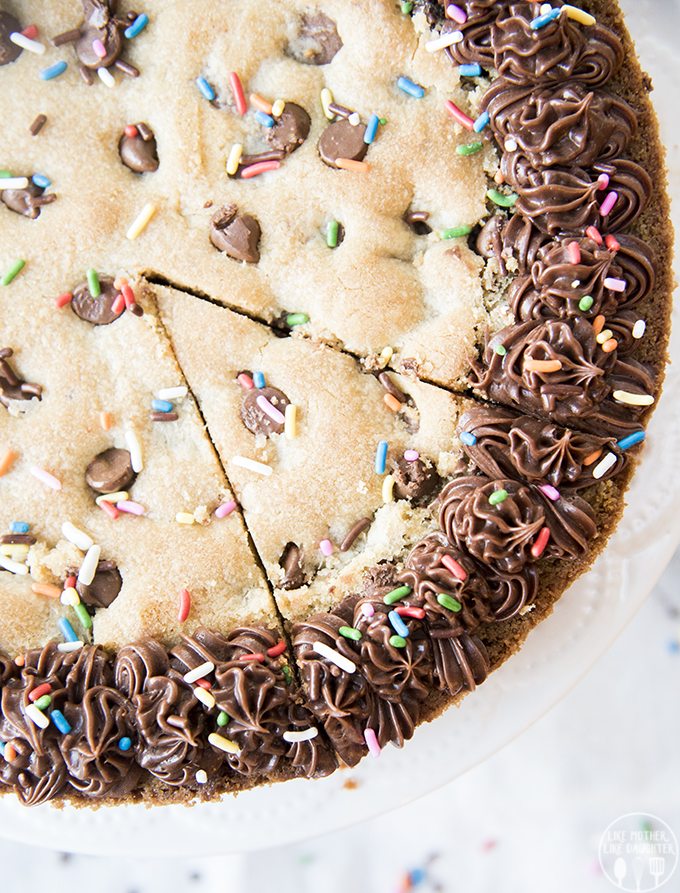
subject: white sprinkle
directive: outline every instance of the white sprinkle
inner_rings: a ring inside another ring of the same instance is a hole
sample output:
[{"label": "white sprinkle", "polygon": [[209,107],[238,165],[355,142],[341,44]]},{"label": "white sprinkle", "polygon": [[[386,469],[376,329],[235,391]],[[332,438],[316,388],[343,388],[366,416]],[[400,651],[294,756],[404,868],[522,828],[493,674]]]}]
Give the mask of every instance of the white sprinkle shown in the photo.
[{"label": "white sprinkle", "polygon": [[68,587],[61,592],[60,600],[63,605],[73,607],[80,603],[80,597],[76,589],[72,587]]},{"label": "white sprinkle", "polygon": [[552,11],[553,7],[550,3],[543,3],[540,8],[540,13],[544,15]]},{"label": "white sprinkle", "polygon": [[132,470],[136,473],[142,472],[144,466],[143,463],[141,445],[136,433],[130,429],[125,432],[125,438],[130,454]]},{"label": "white sprinkle", "polygon": [[240,754],[240,749],[235,742],[217,733],[212,732],[208,737],[208,742],[215,747],[227,753],[234,754]]},{"label": "white sprinkle", "polygon": [[507,138],[504,143],[504,147],[505,151],[510,152],[514,152],[518,147],[517,141],[512,138]]},{"label": "white sprinkle", "polygon": [[353,112],[348,116],[348,120],[351,125],[356,127],[361,123],[361,119],[358,112]]},{"label": "white sprinkle", "polygon": [[67,521],[62,524],[62,532],[65,538],[79,549],[85,552],[90,549],[94,542],[92,538],[86,533],[76,527],[71,522]]},{"label": "white sprinkle", "polygon": [[185,386],[176,386],[161,389],[156,392],[155,397],[160,400],[170,400],[185,397],[188,392],[188,388]]},{"label": "white sprinkle", "polygon": [[28,575],[28,566],[3,555],[0,555],[0,567],[7,571],[17,575]]},{"label": "white sprinkle", "polygon": [[318,728],[314,727],[307,728],[309,729],[298,731],[287,731],[283,733],[283,739],[287,742],[294,743],[312,740],[318,736]]},{"label": "white sprinkle", "polygon": [[234,456],[232,459],[232,464],[249,470],[265,476],[270,476],[274,470],[269,465],[241,456]]},{"label": "white sprinkle", "polygon": [[593,478],[597,480],[601,479],[617,462],[617,458],[614,453],[608,452],[602,459],[593,469]]},{"label": "white sprinkle", "polygon": [[43,55],[46,48],[44,44],[29,38],[19,32],[14,32],[9,35],[9,39],[16,45],[28,51],[38,55]]},{"label": "white sprinkle", "polygon": [[113,76],[109,70],[105,67],[101,67],[97,69],[97,73],[102,82],[109,88],[113,88],[116,86],[116,82]]},{"label": "white sprinkle", "polygon": [[574,279],[571,283],[572,288],[579,288],[579,287],[581,284],[580,280],[576,279]]},{"label": "white sprinkle", "polygon": [[457,30],[440,35],[442,36],[428,41],[425,45],[425,49],[430,53],[434,53],[440,50],[461,42],[463,39],[463,34],[460,30]]},{"label": "white sprinkle", "polygon": [[346,672],[351,674],[355,672],[357,668],[355,663],[344,656],[334,649],[333,649],[321,642],[315,642],[312,647],[315,652],[328,660]]},{"label": "white sprinkle", "polygon": [[612,395],[614,400],[617,402],[633,406],[648,406],[654,404],[654,397],[650,395],[633,393],[622,390],[615,390]]},{"label": "white sprinkle", "polygon": [[146,203],[127,231],[126,236],[127,240],[135,240],[145,229],[157,210],[157,206],[153,203]]},{"label": "white sprinkle", "polygon": [[59,643],[57,647],[58,651],[64,653],[73,652],[79,650],[84,646],[84,641],[77,640],[73,641]]},{"label": "white sprinkle", "polygon": [[29,469],[30,473],[37,479],[50,488],[56,491],[61,490],[62,484],[56,477],[45,470],[37,466],[30,466]]},{"label": "white sprinkle", "polygon": [[207,783],[208,779],[207,773],[204,769],[199,769],[196,773],[195,778],[196,782],[201,785]]},{"label": "white sprinkle", "polygon": [[184,681],[191,684],[197,681],[197,680],[205,677],[215,669],[215,665],[210,661],[206,661],[184,675]]},{"label": "white sprinkle", "polygon": [[646,320],[640,319],[636,321],[632,330],[632,335],[634,339],[640,339],[644,336],[646,329]]},{"label": "white sprinkle", "polygon": [[129,493],[126,491],[119,491],[109,494],[101,494],[95,498],[95,502],[99,507],[102,502],[114,503],[127,501],[129,498]]},{"label": "white sprinkle", "polygon": [[98,545],[92,545],[88,550],[81,564],[77,578],[79,583],[86,586],[90,585],[94,578],[101,553],[101,547]]},{"label": "white sprinkle", "polygon": [[216,701],[214,695],[209,691],[199,686],[196,686],[193,691],[196,698],[207,707],[211,710],[215,705]]},{"label": "white sprinkle", "polygon": [[35,725],[42,729],[46,729],[49,725],[50,721],[48,716],[39,709],[35,704],[31,703],[24,708],[24,711],[27,717],[30,718]]},{"label": "white sprinkle", "polygon": [[4,178],[0,179],[0,190],[19,189],[25,189],[28,185],[28,177],[11,177],[9,178]]}]

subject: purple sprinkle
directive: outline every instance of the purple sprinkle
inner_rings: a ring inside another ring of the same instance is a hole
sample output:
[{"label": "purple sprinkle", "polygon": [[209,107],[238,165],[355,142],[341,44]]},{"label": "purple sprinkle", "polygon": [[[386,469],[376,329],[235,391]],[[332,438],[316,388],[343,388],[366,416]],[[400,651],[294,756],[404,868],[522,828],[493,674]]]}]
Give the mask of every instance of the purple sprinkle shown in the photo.
[{"label": "purple sprinkle", "polygon": [[541,491],[546,497],[552,501],[558,501],[560,498],[560,494],[558,490],[553,486],[548,484],[544,484],[539,487]]},{"label": "purple sprinkle", "polygon": [[618,292],[624,292],[626,289],[626,281],[622,279],[612,278],[604,278],[604,287],[613,291]]},{"label": "purple sprinkle", "polygon": [[237,505],[234,500],[230,500],[221,504],[215,511],[215,516],[221,519],[229,515],[236,509]]},{"label": "purple sprinkle", "polygon": [[602,217],[606,217],[613,209],[619,197],[617,191],[611,191],[605,198],[600,207],[600,213]]},{"label": "purple sprinkle", "polygon": [[369,618],[373,617],[375,613],[375,608],[368,602],[363,604],[361,610],[364,615]]},{"label": "purple sprinkle", "polygon": [[404,459],[409,462],[415,462],[419,457],[419,453],[415,450],[409,449],[404,452]]}]

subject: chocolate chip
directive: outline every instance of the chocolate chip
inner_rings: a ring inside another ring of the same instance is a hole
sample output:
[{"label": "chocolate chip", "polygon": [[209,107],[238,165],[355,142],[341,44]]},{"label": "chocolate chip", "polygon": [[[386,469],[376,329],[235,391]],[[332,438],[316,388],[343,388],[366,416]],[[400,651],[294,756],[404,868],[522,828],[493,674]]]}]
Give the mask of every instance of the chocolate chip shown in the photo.
[{"label": "chocolate chip", "polygon": [[350,123],[348,119],[340,119],[329,124],[322,133],[318,143],[318,151],[323,161],[330,167],[337,167],[336,162],[338,158],[361,161],[367,153],[368,146],[364,141],[365,125],[361,124],[354,125]]},{"label": "chocolate chip", "polygon": [[427,222],[430,216],[429,212],[423,211],[418,211],[409,209],[403,214],[403,219],[416,235],[426,235],[432,232],[432,229]]},{"label": "chocolate chip", "polygon": [[284,424],[268,415],[257,402],[259,397],[263,397],[277,410],[285,415],[285,408],[290,402],[286,395],[277,388],[265,387],[260,389],[254,388],[244,392],[241,408],[241,417],[246,428],[255,434],[263,434],[267,437],[273,433],[281,433],[284,429]]},{"label": "chocolate chip", "polygon": [[130,453],[126,450],[117,448],[110,448],[96,455],[87,467],[85,474],[86,483],[96,492],[106,494],[128,489],[135,479],[135,473],[132,468]]},{"label": "chocolate chip", "polygon": [[306,583],[304,572],[301,565],[301,552],[299,546],[292,542],[288,542],[285,547],[279,560],[279,564],[282,568],[284,572],[284,578],[281,584],[281,588],[289,590],[299,588]]},{"label": "chocolate chip", "polygon": [[81,283],[74,289],[71,307],[74,313],[83,320],[96,326],[109,324],[116,320],[120,314],[116,314],[113,309],[113,304],[119,292],[114,288],[113,280],[109,277],[100,277],[101,294],[95,298],[91,295],[87,282]]},{"label": "chocolate chip", "polygon": [[137,173],[155,172],[158,168],[159,162],[155,137],[148,127],[145,128],[146,137],[142,135],[141,125],[137,124],[138,136],[128,137],[124,132],[119,141],[119,152],[122,163],[132,171]]},{"label": "chocolate chip", "polygon": [[394,479],[394,496],[398,499],[404,499],[416,506],[428,505],[440,488],[442,483],[441,479],[435,468],[427,465],[419,458],[413,461],[408,461],[402,457],[394,464],[392,472]]},{"label": "chocolate chip", "polygon": [[11,41],[8,36],[12,33],[21,32],[21,26],[18,20],[8,12],[0,11],[0,65],[6,65],[16,60],[23,50]]},{"label": "chocolate chip", "polygon": [[249,214],[238,214],[236,205],[227,205],[216,212],[211,221],[210,240],[214,247],[236,260],[248,263],[257,263],[260,257],[259,252],[259,243],[261,235],[261,229],[257,220]]},{"label": "chocolate chip", "polygon": [[122,577],[117,567],[110,562],[100,562],[90,585],[86,585],[76,582],[76,588],[82,600],[87,606],[97,608],[108,608],[119,594],[122,587]]},{"label": "chocolate chip", "polygon": [[299,30],[295,41],[289,45],[287,52],[300,63],[315,65],[325,65],[331,62],[343,45],[343,43],[338,34],[335,22],[321,11],[315,11],[302,14]]},{"label": "chocolate chip", "polygon": [[273,126],[267,132],[266,138],[270,145],[289,154],[301,146],[308,137],[311,125],[311,119],[305,109],[295,103],[287,102],[282,113]]},{"label": "chocolate chip", "polygon": [[38,186],[31,182],[29,177],[29,185],[22,189],[8,189],[0,191],[0,199],[9,209],[30,219],[36,219],[40,214],[42,206],[52,203],[57,197],[54,193],[44,195],[44,188]]}]

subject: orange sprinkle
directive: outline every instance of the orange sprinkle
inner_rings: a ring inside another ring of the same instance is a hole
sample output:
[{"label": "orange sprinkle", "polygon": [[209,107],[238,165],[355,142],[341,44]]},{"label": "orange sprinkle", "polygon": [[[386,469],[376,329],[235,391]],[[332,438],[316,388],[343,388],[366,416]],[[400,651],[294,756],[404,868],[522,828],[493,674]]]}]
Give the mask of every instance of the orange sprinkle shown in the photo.
[{"label": "orange sprinkle", "polygon": [[498,185],[502,185],[505,183],[505,179],[503,174],[502,174],[500,170],[499,169],[494,176],[494,180]]},{"label": "orange sprinkle", "polygon": [[611,338],[605,342],[602,346],[602,350],[606,353],[611,352],[617,348],[618,344],[617,339]]},{"label": "orange sprinkle", "polygon": [[267,100],[258,94],[254,93],[250,93],[249,99],[252,106],[268,115],[272,115],[272,104]]},{"label": "orange sprinkle", "polygon": [[561,361],[557,360],[542,360],[526,359],[524,362],[524,368],[526,371],[545,372],[547,373],[559,371],[562,367]]},{"label": "orange sprinkle", "polygon": [[601,449],[594,452],[584,459],[583,465],[587,467],[595,463],[601,456],[603,451]]},{"label": "orange sprinkle", "polygon": [[396,413],[401,411],[403,407],[399,400],[392,394],[386,393],[383,398],[386,405],[390,410]]},{"label": "orange sprinkle", "polygon": [[344,158],[336,158],[335,163],[336,167],[342,170],[361,172],[366,172],[370,170],[370,163]]},{"label": "orange sprinkle", "polygon": [[16,750],[13,744],[7,743],[4,749],[4,757],[6,761],[11,762],[16,758],[17,754]]},{"label": "orange sprinkle", "polygon": [[604,327],[605,323],[605,318],[603,315],[599,315],[594,318],[592,325],[594,332],[596,336],[601,332]]},{"label": "orange sprinkle", "polygon": [[23,667],[25,664],[25,656],[23,655],[19,655],[14,659],[14,663],[19,667]]},{"label": "orange sprinkle", "polygon": [[31,589],[34,594],[56,599],[60,598],[61,594],[63,590],[60,587],[53,584],[37,583],[33,583]]},{"label": "orange sprinkle", "polygon": [[111,429],[113,423],[113,419],[112,414],[106,411],[99,412],[99,419],[101,427],[105,432]]},{"label": "orange sprinkle", "polygon": [[0,477],[8,473],[19,455],[19,454],[12,450],[7,448],[0,457]]}]

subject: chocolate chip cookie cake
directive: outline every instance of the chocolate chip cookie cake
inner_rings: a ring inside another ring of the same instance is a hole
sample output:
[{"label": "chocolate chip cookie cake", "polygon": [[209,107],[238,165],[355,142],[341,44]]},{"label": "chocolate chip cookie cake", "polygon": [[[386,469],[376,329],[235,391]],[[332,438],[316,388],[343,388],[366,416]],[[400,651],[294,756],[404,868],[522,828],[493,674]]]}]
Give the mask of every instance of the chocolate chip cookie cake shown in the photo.
[{"label": "chocolate chip cookie cake", "polygon": [[0,105],[3,123],[0,187],[0,783],[28,805],[67,800],[78,804],[192,801],[290,777],[321,777],[411,738],[417,727],[475,688],[518,647],[575,577],[587,569],[618,520],[664,374],[671,294],[670,233],[663,161],[649,90],[615,0],[587,0],[581,5],[493,0],[289,0],[263,8],[254,0],[145,0],[139,9],[124,0],[3,0],[0,4]]}]

